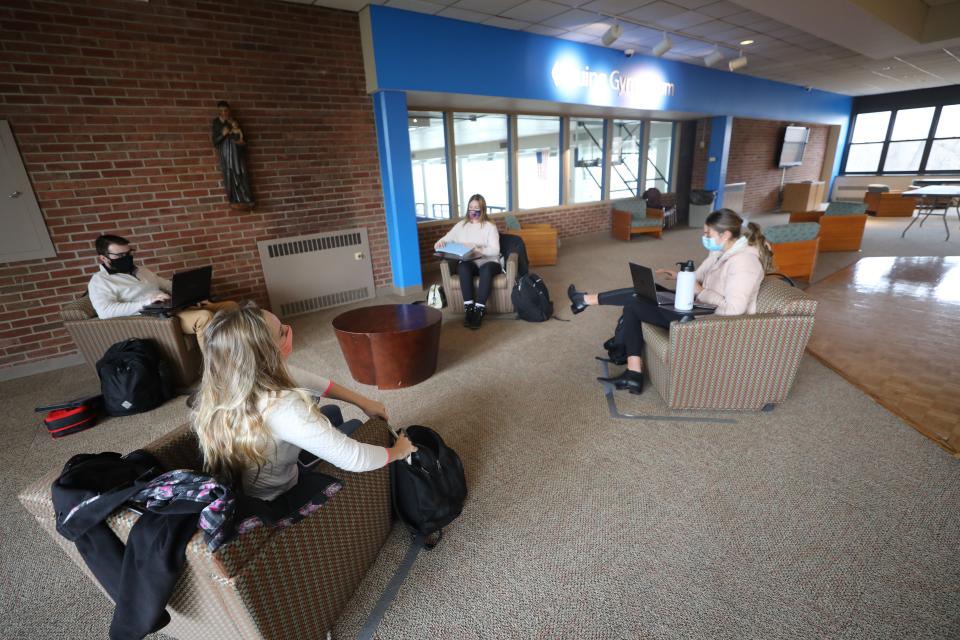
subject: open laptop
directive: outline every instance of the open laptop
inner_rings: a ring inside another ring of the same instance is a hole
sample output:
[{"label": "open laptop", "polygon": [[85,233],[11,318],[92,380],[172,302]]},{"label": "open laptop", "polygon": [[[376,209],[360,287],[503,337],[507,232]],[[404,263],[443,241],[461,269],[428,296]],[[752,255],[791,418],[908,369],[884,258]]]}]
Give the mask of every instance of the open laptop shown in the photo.
[{"label": "open laptop", "polygon": [[194,305],[201,301],[209,299],[212,274],[212,265],[175,273],[172,278],[172,286],[171,299],[166,302],[149,304],[143,307],[140,312],[145,315],[160,315],[167,314],[180,309]]},{"label": "open laptop", "polygon": [[675,296],[674,292],[664,290],[659,292],[655,283],[653,270],[647,267],[630,262],[629,264],[633,283],[634,292],[637,298],[661,306],[666,306],[673,305],[675,300]]}]

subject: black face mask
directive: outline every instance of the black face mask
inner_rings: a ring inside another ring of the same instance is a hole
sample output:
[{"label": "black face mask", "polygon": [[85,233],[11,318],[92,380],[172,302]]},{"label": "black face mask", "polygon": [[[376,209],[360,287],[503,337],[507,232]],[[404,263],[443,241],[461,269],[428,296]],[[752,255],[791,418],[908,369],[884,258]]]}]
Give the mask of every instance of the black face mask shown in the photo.
[{"label": "black face mask", "polygon": [[127,254],[122,257],[113,259],[110,260],[110,271],[117,273],[132,274],[136,269],[132,254]]}]

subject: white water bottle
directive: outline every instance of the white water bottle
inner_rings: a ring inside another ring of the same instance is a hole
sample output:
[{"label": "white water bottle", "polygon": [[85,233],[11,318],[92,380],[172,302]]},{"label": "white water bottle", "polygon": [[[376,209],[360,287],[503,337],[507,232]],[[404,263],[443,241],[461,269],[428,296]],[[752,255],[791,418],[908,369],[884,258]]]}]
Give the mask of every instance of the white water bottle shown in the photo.
[{"label": "white water bottle", "polygon": [[681,311],[687,311],[693,308],[695,282],[695,272],[693,259],[685,262],[678,262],[677,264],[680,268],[677,274],[677,284],[675,296],[674,308]]}]

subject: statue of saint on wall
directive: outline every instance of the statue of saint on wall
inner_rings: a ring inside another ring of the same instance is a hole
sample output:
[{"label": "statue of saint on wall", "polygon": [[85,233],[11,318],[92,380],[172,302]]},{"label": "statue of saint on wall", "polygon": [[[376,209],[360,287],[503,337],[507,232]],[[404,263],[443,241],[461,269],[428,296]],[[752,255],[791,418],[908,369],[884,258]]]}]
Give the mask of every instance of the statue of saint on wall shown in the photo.
[{"label": "statue of saint on wall", "polygon": [[237,120],[232,117],[229,103],[221,100],[217,105],[219,115],[212,120],[211,130],[213,145],[218,149],[219,161],[225,190],[232,207],[252,209],[254,203],[246,165],[246,144],[243,132]]}]

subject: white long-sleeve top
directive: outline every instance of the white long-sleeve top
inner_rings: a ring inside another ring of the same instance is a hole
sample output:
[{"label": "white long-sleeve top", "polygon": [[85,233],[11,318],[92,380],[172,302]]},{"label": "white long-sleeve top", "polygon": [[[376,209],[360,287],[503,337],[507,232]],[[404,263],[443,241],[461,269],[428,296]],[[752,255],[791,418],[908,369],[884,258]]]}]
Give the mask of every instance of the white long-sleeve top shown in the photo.
[{"label": "white long-sleeve top", "polygon": [[359,442],[347,436],[333,426],[325,416],[315,418],[310,415],[300,396],[294,392],[286,391],[271,401],[264,401],[264,422],[273,435],[274,442],[268,445],[267,455],[268,460],[257,474],[256,466],[245,469],[243,477],[244,492],[253,497],[269,500],[292,488],[298,481],[298,458],[300,451],[304,449],[346,471],[361,472],[377,469],[390,462],[387,448]]},{"label": "white long-sleeve top", "polygon": [[169,294],[172,290],[171,282],[158,276],[144,266],[137,267],[136,275],[117,273],[109,273],[102,264],[99,270],[91,279],[88,285],[88,293],[92,304],[100,319],[137,315],[143,306],[150,304],[156,295],[162,292]]},{"label": "white long-sleeve top", "polygon": [[500,250],[499,233],[495,224],[489,221],[484,223],[463,220],[458,223],[439,240],[443,242],[455,242],[474,246],[476,257],[470,258],[479,265],[494,261],[499,261]]}]

